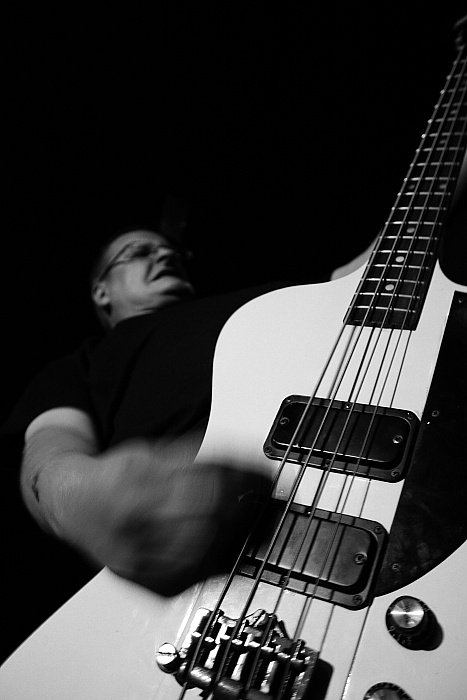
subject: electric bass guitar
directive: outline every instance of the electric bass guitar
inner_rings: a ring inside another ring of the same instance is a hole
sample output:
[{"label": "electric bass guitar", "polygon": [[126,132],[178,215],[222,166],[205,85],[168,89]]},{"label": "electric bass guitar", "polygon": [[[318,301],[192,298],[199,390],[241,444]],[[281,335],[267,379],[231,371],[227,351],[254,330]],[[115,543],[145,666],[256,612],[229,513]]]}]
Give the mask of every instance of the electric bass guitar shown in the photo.
[{"label": "electric bass guitar", "polygon": [[437,262],[440,237],[464,157],[467,116],[466,46],[462,34],[467,18],[459,23],[455,60],[401,188],[365,267],[329,283],[285,288],[257,298],[236,312],[220,334],[214,362],[212,411],[199,458],[210,461],[235,453],[237,460],[271,470],[274,489],[260,516],[268,527],[254,528],[229,575],[214,577],[171,599],[163,599],[104,570],[29,638],[3,665],[0,674],[2,700],[168,700],[185,697],[224,700],[460,700],[467,694],[467,520],[465,504],[465,412],[467,347],[467,288],[446,278]]}]

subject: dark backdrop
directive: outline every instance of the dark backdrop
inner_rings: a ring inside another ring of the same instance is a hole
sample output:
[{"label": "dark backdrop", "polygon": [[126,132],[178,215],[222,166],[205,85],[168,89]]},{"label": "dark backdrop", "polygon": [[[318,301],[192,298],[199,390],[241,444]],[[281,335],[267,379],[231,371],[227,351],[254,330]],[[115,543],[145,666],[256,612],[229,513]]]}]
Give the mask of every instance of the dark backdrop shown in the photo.
[{"label": "dark backdrop", "polygon": [[[135,223],[154,226],[172,210],[186,217],[185,240],[195,253],[192,274],[201,294],[283,277],[312,280],[358,253],[374,238],[388,213],[453,58],[452,24],[465,10],[465,2],[448,2],[419,9],[407,4],[348,9],[328,3],[304,10],[305,3],[243,2],[208,4],[157,1],[150,11],[114,3],[107,11],[62,5],[16,5],[6,20],[5,159],[2,310],[3,316],[1,420],[28,381],[45,362],[75,347],[82,337],[98,329],[87,296],[86,270],[91,250],[113,229]],[[78,573],[60,574],[75,563],[67,563],[50,572],[50,562],[65,556],[60,549],[46,555],[42,538],[12,516],[10,486],[1,489],[8,504],[2,535],[9,585],[7,601],[23,598],[9,640],[12,645],[82,581]]]}]

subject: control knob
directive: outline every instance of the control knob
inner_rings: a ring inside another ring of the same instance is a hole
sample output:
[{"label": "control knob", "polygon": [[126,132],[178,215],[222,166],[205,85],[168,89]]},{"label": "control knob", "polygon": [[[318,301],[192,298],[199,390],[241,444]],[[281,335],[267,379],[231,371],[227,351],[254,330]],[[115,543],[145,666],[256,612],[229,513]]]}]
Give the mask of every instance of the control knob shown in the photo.
[{"label": "control knob", "polygon": [[427,648],[432,644],[437,628],[437,623],[434,614],[424,602],[417,598],[405,595],[398,598],[389,606],[386,615],[386,624],[389,632],[398,643],[407,648],[414,649],[420,649]]}]

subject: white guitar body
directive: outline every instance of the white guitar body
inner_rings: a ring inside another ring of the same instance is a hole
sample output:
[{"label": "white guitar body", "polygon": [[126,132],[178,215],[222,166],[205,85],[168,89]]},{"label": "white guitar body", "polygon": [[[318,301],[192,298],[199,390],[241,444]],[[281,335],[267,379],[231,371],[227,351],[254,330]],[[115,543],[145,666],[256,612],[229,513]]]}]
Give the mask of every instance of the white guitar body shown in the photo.
[{"label": "white guitar body", "polygon": [[[30,637],[4,664],[0,673],[0,694],[3,700],[170,700],[179,696],[181,689],[174,678],[158,670],[154,652],[164,642],[179,644],[186,636],[191,614],[201,607],[214,608],[224,579],[214,579],[170,600],[161,598],[104,570]],[[283,399],[291,394],[313,396],[327,360],[332,354],[350,300],[361,276],[361,270],[331,283],[285,288],[258,298],[244,306],[229,320],[220,336],[215,356],[211,418],[199,458],[209,460],[234,454],[236,461],[275,471],[279,463],[265,458],[262,447]],[[433,570],[399,591],[374,599],[370,606],[355,610],[313,599],[299,634],[332,668],[325,700],[362,700],[370,687],[385,680],[403,688],[413,700],[461,700],[467,688],[467,666],[465,659],[467,620],[466,590],[467,572],[467,542]],[[436,266],[417,331],[400,331],[397,342],[390,330],[381,331],[373,347],[368,328],[350,327],[341,347],[357,336],[373,349],[355,400],[411,411],[421,419],[454,291],[467,289],[451,283]],[[319,498],[318,508],[378,521],[389,533],[404,482],[393,483],[331,473]],[[434,611],[443,633],[441,644],[429,651],[404,649],[387,631],[384,613],[395,598],[406,593],[421,599]],[[277,614],[293,637],[305,597],[289,591],[281,597]],[[226,614],[237,620],[252,580],[238,576],[221,606]],[[321,469],[308,468],[295,501],[310,505],[324,476]],[[278,597],[279,588],[261,583],[249,613],[260,608],[271,611]],[[286,498],[298,466],[286,463],[277,488],[277,497]],[[330,387],[337,370],[331,367],[320,384],[319,397]],[[335,398],[347,401],[351,388],[344,377]],[[349,367],[363,359],[359,351],[349,359]],[[187,691],[186,698],[199,697],[199,688]],[[384,381],[379,377],[384,366]]]}]

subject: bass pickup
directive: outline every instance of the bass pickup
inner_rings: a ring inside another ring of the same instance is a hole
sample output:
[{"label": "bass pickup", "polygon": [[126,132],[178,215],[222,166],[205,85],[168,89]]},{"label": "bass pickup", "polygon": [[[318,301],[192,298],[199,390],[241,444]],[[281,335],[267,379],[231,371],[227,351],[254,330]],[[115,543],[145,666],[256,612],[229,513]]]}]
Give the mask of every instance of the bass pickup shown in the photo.
[{"label": "bass pickup", "polygon": [[390,482],[397,482],[405,476],[419,425],[419,421],[415,414],[409,411],[357,403],[351,403],[314,397],[292,395],[283,400],[263,447],[267,458],[309,465],[316,468]]}]

